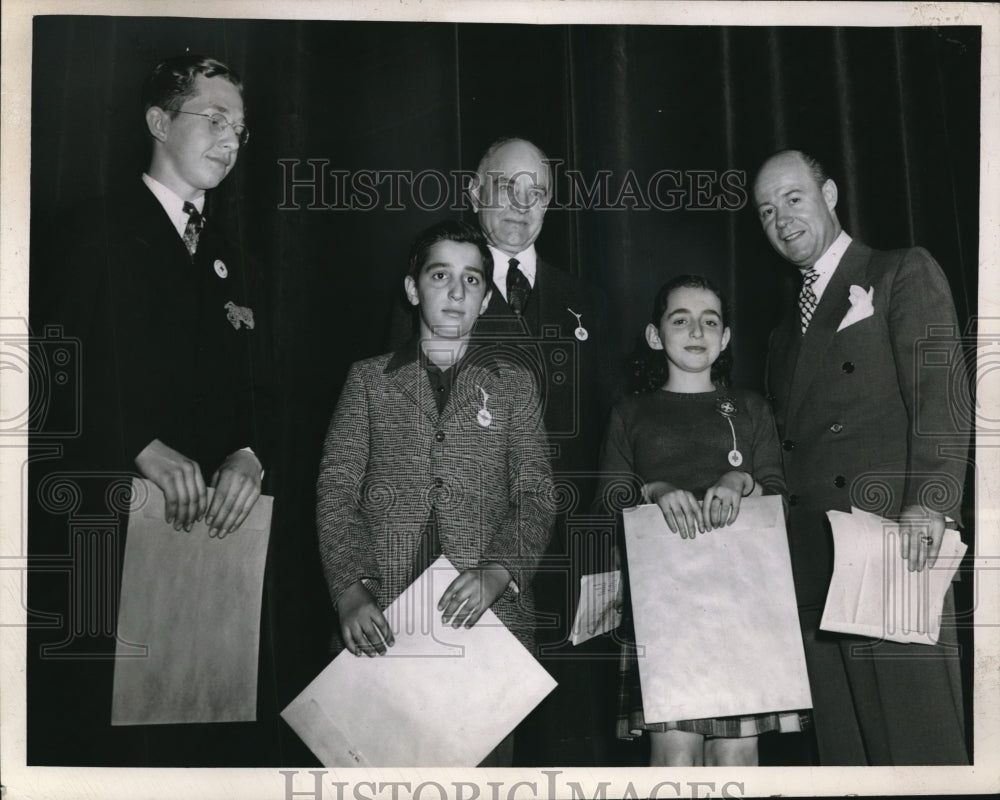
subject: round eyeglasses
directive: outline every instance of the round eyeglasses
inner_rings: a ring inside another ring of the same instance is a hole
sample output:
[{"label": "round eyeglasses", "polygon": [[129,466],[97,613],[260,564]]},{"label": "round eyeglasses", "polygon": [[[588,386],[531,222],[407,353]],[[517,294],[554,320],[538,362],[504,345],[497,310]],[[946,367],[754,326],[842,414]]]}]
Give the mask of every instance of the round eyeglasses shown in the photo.
[{"label": "round eyeglasses", "polygon": [[232,123],[219,113],[208,114],[178,110],[174,110],[174,113],[184,114],[203,117],[209,120],[210,128],[213,134],[218,137],[224,135],[227,128],[231,127],[239,142],[240,146],[245,146],[249,138],[249,128],[243,123]]}]

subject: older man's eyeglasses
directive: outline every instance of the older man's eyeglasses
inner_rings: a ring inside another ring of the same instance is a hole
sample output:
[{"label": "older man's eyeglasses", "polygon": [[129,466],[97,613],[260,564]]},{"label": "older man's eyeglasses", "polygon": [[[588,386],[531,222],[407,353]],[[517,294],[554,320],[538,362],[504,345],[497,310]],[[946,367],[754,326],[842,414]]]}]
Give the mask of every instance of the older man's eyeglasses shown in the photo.
[{"label": "older man's eyeglasses", "polygon": [[222,115],[218,113],[208,114],[175,110],[175,113],[184,114],[203,117],[209,120],[210,127],[211,131],[215,136],[220,137],[224,135],[227,128],[231,127],[239,142],[240,146],[245,146],[249,138],[249,128],[243,123],[231,123]]}]

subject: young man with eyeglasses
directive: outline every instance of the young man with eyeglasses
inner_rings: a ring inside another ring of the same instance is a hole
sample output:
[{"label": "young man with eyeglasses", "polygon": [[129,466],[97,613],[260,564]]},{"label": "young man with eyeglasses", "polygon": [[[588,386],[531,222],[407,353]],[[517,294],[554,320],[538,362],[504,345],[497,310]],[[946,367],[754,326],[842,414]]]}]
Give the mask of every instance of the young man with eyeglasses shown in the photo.
[{"label": "young man with eyeglasses", "polygon": [[[143,84],[144,121],[152,144],[148,168],[115,194],[92,202],[67,220],[60,235],[37,237],[33,258],[32,328],[40,333],[51,325],[80,342],[79,437],[64,437],[62,458],[36,470],[35,476],[53,470],[69,473],[89,511],[105,517],[106,535],[87,541],[82,559],[102,567],[89,572],[75,562],[71,578],[34,569],[28,582],[31,610],[60,615],[62,626],[34,630],[29,668],[28,763],[99,765],[190,766],[254,763],[259,734],[250,732],[249,723],[228,724],[226,737],[206,726],[110,727],[111,691],[118,590],[128,515],[113,500],[113,486],[138,472],[165,493],[166,521],[180,531],[203,519],[216,535],[237,532],[261,494],[267,411],[266,320],[252,293],[254,271],[205,205],[206,195],[231,172],[248,137],[240,79],[227,65],[205,56],[185,55],[158,64]],[[33,557],[43,560],[73,552],[80,542],[66,516],[47,502],[41,480],[40,506],[31,527]],[[216,488],[209,504],[208,486]]]}]

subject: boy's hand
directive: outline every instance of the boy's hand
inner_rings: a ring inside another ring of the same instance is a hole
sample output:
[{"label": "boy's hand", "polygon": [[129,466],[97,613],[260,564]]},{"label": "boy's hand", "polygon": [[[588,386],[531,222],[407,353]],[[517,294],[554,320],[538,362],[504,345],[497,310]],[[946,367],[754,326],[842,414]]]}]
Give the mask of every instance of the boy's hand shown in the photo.
[{"label": "boy's hand", "polygon": [[462,571],[445,591],[437,607],[442,613],[442,622],[456,628],[464,625],[470,629],[502,594],[510,582],[511,576],[507,569],[498,564],[492,562]]},{"label": "boy's hand", "polygon": [[374,598],[361,581],[357,581],[345,590],[337,600],[337,612],[339,617],[341,637],[347,649],[355,656],[359,656],[363,653],[370,657],[386,654],[386,648],[394,645],[394,636],[382,612]]},{"label": "boy's hand", "polygon": [[702,503],[702,519],[706,530],[724,527],[735,521],[739,513],[742,497],[749,487],[752,492],[755,488],[752,477],[746,472],[734,470],[726,473],[720,478],[718,482],[707,490]]},{"label": "boy's hand", "polygon": [[682,538],[695,538],[697,534],[707,529],[703,525],[701,505],[691,492],[674,487],[666,482],[659,481],[645,484],[642,489],[644,498],[660,507],[668,526],[673,533],[680,533]]},{"label": "boy's hand", "polygon": [[159,440],[154,438],[135,458],[135,463],[140,473],[163,491],[165,502],[165,521],[173,524],[175,530],[183,529],[190,531],[194,523],[204,515],[207,505],[207,491],[198,464]]},{"label": "boy's hand", "polygon": [[205,520],[211,531],[220,536],[224,536],[240,527],[249,514],[260,495],[262,483],[260,462],[251,451],[241,450],[230,454],[213,476],[211,484],[215,491],[212,501],[205,516]]}]

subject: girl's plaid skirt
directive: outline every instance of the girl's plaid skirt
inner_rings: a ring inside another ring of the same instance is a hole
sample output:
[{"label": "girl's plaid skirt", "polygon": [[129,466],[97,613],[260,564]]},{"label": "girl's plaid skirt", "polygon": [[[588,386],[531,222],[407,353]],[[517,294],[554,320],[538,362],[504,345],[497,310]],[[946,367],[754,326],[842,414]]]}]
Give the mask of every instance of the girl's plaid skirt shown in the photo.
[{"label": "girl's plaid skirt", "polygon": [[643,731],[663,732],[670,730],[679,730],[701,734],[708,737],[742,738],[772,731],[785,733],[803,730],[810,724],[808,711],[776,712],[750,715],[650,723],[646,723],[643,714],[642,697],[634,632],[630,613],[627,609],[620,630],[623,639],[619,672],[618,715],[616,727],[617,739],[633,739],[641,735]]}]

